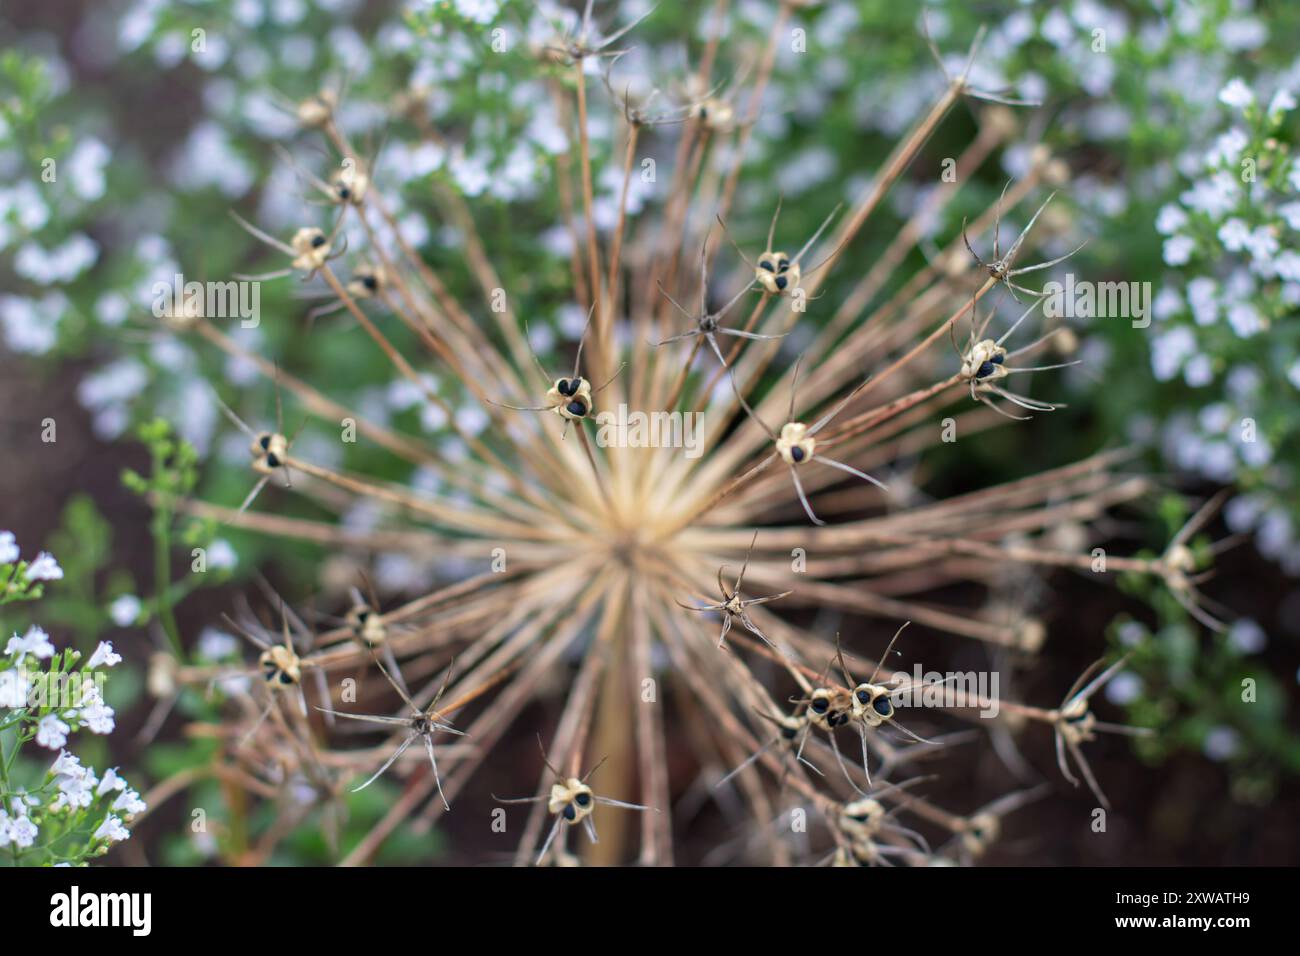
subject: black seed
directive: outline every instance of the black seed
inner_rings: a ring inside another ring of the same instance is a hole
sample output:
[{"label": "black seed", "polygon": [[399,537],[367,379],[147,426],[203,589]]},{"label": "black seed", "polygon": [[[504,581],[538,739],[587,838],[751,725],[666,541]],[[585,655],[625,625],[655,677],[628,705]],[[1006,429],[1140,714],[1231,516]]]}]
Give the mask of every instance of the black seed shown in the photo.
[{"label": "black seed", "polygon": [[279,467],[281,463],[277,456],[273,453],[268,453],[267,458],[267,463],[271,468]]},{"label": "black seed", "polygon": [[587,407],[583,402],[576,400],[568,403],[567,410],[576,417],[584,417],[588,411]]},{"label": "black seed", "polygon": [[378,283],[375,277],[367,275],[362,280],[363,286],[370,291],[374,291],[377,289]]},{"label": "black seed", "polygon": [[776,271],[771,262],[765,259],[759,261],[759,267],[769,272],[774,272]]},{"label": "black seed", "polygon": [[775,280],[776,287],[780,290],[784,290],[788,284],[788,279],[784,276],[778,276]]},{"label": "black seed", "polygon": [[572,804],[569,804],[564,807],[563,816],[568,820],[572,822],[576,817],[576,810]]},{"label": "black seed", "polygon": [[870,693],[864,690],[858,690],[856,696],[860,703],[865,704],[870,703]]},{"label": "black seed", "polygon": [[311,241],[311,246],[314,248],[319,248],[326,243],[326,238],[322,235],[315,235]]},{"label": "black seed", "polygon": [[791,447],[791,458],[796,462],[801,462],[805,459],[805,454],[802,448],[798,446]]},{"label": "black seed", "polygon": [[264,451],[269,449],[271,439],[269,435],[263,435],[259,437],[259,444]]},{"label": "black seed", "polygon": [[279,675],[279,680],[281,684],[286,685],[292,684],[294,682],[292,677],[287,671],[281,671]]},{"label": "black seed", "polygon": [[778,267],[778,272],[784,273],[788,271],[790,264],[788,260],[780,260]]},{"label": "black seed", "polygon": [[580,806],[585,807],[590,803],[591,795],[584,793],[580,793],[575,796],[575,802]]},{"label": "black seed", "polygon": [[1002,365],[1005,360],[1005,355],[1000,353],[995,355],[989,360],[993,363],[997,365]]},{"label": "black seed", "polygon": [[798,728],[786,727],[783,726],[781,730],[781,736],[786,740],[791,740],[795,738],[798,733]]},{"label": "black seed", "polygon": [[891,699],[886,695],[880,695],[872,704],[874,710],[883,717],[889,717],[893,710]]},{"label": "black seed", "polygon": [[814,711],[819,714],[825,713],[829,707],[829,702],[824,698],[818,698],[812,702],[811,706]]},{"label": "black seed", "polygon": [[976,376],[977,379],[987,377],[993,374],[996,365],[989,361],[984,361],[977,371]]}]

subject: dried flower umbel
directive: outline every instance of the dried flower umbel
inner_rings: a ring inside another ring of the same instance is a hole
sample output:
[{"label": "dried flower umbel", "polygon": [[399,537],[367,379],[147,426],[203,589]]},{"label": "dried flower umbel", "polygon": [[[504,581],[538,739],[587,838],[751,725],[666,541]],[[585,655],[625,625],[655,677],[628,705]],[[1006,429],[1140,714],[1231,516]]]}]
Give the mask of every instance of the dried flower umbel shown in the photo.
[{"label": "dried flower umbel", "polygon": [[[763,291],[728,353],[702,368],[655,344],[679,333],[671,305],[702,289],[700,317],[720,316],[708,303],[711,230],[740,197],[764,209],[763,183],[742,182],[743,161],[792,5],[781,3],[748,88],[729,91],[739,120],[720,130],[702,113],[656,127],[618,101],[608,104],[624,159],[617,226],[602,239],[595,225],[587,74],[582,64],[627,32],[592,41],[590,3],[577,31],[551,44],[538,66],[572,110],[574,133],[555,194],[574,229],[573,300],[590,318],[571,375],[552,379],[545,404],[530,405],[533,354],[512,293],[477,321],[438,270],[461,272],[490,300],[505,285],[463,196],[435,182],[436,197],[461,234],[464,259],[435,267],[405,241],[379,171],[340,211],[365,234],[357,252],[385,278],[369,316],[334,266],[335,245],[294,267],[316,275],[402,378],[442,412],[467,453],[452,462],[428,441],[339,406],[321,387],[286,374],[279,383],[308,413],[334,424],[345,411],[363,439],[438,477],[435,494],[283,454],[276,461],[301,476],[291,491],[328,505],[364,499],[385,513],[371,531],[194,501],[190,511],[268,534],[320,541],[360,556],[400,549],[484,568],[367,619],[413,682],[458,660],[429,703],[406,695],[350,621],[325,634],[301,663],[334,675],[362,673],[361,696],[397,692],[411,715],[397,718],[407,743],[423,737],[427,754],[392,754],[382,770],[409,778],[388,812],[342,859],[366,863],[403,821],[434,822],[509,735],[533,736],[521,718],[534,700],[554,704],[549,763],[539,770],[515,861],[542,861],[565,822],[585,822],[593,795],[579,770],[602,752],[610,792],[639,791],[640,825],[585,848],[588,861],[670,865],[686,848],[673,842],[674,801],[690,781],[669,777],[669,746],[700,768],[736,767],[712,798],[739,797],[734,846],[751,862],[816,862],[829,850],[845,863],[940,861],[928,848],[956,842],[968,858],[985,849],[998,827],[941,806],[888,780],[922,758],[939,773],[946,748],[973,735],[930,734],[937,744],[900,747],[866,725],[886,722],[873,681],[837,686],[826,675],[837,654],[833,627],[797,625],[764,602],[782,593],[779,609],[882,620],[882,629],[855,628],[850,644],[870,645],[906,620],[951,642],[976,641],[994,654],[1016,650],[1027,668],[1053,648],[1023,621],[939,599],[937,592],[957,583],[997,588],[1007,567],[1090,569],[1103,517],[1152,489],[1115,451],[944,500],[902,503],[866,473],[938,444],[940,414],[952,416],[964,441],[1008,419],[964,400],[973,375],[945,372],[942,339],[1018,273],[1011,260],[1035,240],[1028,228],[993,265],[976,261],[958,230],[913,274],[894,282],[892,270],[917,246],[921,220],[952,207],[969,179],[947,184],[888,241],[879,262],[813,315],[802,310],[863,246],[864,226],[951,108],[970,95],[967,64],[831,229],[833,214],[794,257],[749,266]],[[326,766],[336,775],[372,773],[377,754],[308,724],[299,712],[275,713],[244,750],[226,745],[218,756],[274,792],[265,766]],[[590,440],[593,382],[607,383],[610,407],[704,414],[702,453]],[[1086,743],[1074,702],[1053,710],[948,687],[949,697],[917,714],[918,729],[957,727],[996,703],[999,731],[1060,733],[1072,755]],[[641,135],[675,138],[678,159],[661,194],[634,218],[626,200]],[[722,650],[687,599],[723,565],[744,563],[742,575],[714,609],[742,621]],[[978,230],[997,225],[1003,208],[1063,179],[1063,165],[1037,149],[1028,173],[971,223]],[[831,832],[831,846],[789,840],[770,825],[790,798],[818,812]],[[1109,557],[1107,574],[1141,573],[1191,585],[1190,567],[1178,551],[1160,559]],[[471,433],[421,373],[427,366],[485,410],[490,426]],[[198,316],[192,333],[273,378],[276,366]],[[363,167],[332,105],[303,118],[338,155]],[[865,766],[846,765],[833,742],[809,731],[861,725]],[[977,164],[1014,129],[1001,112],[957,163]],[[429,737],[459,708],[472,745],[435,752]],[[405,355],[384,330],[395,319],[428,351]],[[802,362],[779,361],[782,338],[801,323]],[[689,88],[705,90],[721,43],[713,39]],[[835,756],[843,774],[815,773],[803,751]],[[246,707],[218,736],[229,744],[248,733]],[[788,465],[808,526],[790,496],[775,459]],[[1053,533],[1066,521],[1078,529],[1074,546],[1062,548]],[[487,568],[493,551],[508,557],[504,569]],[[745,600],[741,583],[773,597]],[[873,750],[882,763],[868,780],[866,762]],[[786,413],[779,435],[763,423]],[[552,862],[574,859],[557,845]]]}]

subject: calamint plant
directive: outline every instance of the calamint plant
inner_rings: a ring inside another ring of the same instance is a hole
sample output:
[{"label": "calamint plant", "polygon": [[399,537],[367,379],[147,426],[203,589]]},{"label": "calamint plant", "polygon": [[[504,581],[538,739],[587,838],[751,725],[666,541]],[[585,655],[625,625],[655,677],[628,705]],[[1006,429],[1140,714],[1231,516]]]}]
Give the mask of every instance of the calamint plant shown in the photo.
[{"label": "calamint plant", "polygon": [[[82,865],[107,853],[112,845],[130,837],[129,823],[147,808],[139,793],[113,767],[98,773],[67,748],[77,734],[109,735],[115,730],[115,711],[105,701],[103,691],[110,669],[122,661],[110,642],[101,642],[87,659],[72,647],[57,651],[49,633],[34,624],[8,638],[0,658],[0,866]],[[47,583],[60,581],[64,574],[55,557],[44,551],[25,561],[11,531],[0,532],[0,608],[17,602],[39,600]]]}]

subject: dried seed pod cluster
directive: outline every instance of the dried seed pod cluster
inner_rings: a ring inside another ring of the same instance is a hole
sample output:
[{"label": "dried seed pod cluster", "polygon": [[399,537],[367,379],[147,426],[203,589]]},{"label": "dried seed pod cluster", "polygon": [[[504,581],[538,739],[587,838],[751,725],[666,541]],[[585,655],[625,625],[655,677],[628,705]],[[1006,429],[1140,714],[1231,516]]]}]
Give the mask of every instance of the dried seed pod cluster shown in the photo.
[{"label": "dried seed pod cluster", "polygon": [[[221,755],[256,793],[278,792],[295,773],[316,780],[330,801],[353,777],[407,776],[390,812],[342,856],[345,863],[368,862],[404,820],[426,825],[443,816],[484,766],[519,773],[510,744],[536,732],[523,715],[555,715],[532,794],[500,802],[529,805],[514,861],[566,865],[577,860],[565,839],[575,825],[587,831],[584,860],[664,865],[686,860],[883,865],[970,862],[992,846],[1009,811],[1045,791],[1021,786],[1017,745],[1054,736],[1066,780],[1077,770],[1105,804],[1083,753],[1097,731],[1116,730],[1092,716],[1090,698],[1124,663],[1084,676],[1059,708],[1041,708],[948,675],[901,678],[887,670],[893,642],[854,679],[847,661],[907,620],[945,653],[976,646],[990,673],[1022,674],[1055,650],[1048,628],[1027,610],[982,609],[952,595],[999,591],[1009,567],[1048,586],[1049,571],[1088,570],[1109,510],[1138,501],[1152,486],[1115,451],[944,499],[901,494],[867,472],[895,474],[943,439],[937,423],[950,417],[963,440],[994,427],[1016,428],[991,396],[1037,411],[1058,407],[1003,387],[1022,367],[1005,342],[1028,312],[996,339],[976,314],[991,293],[1039,295],[1013,280],[1061,261],[1015,266],[1043,207],[1004,255],[995,238],[993,263],[977,259],[963,225],[936,250],[916,246],[927,207],[868,257],[866,222],[958,99],[1010,100],[969,86],[970,61],[842,218],[836,206],[793,256],[773,248],[781,202],[770,217],[766,249],[728,271],[715,262],[714,224],[767,214],[766,186],[747,179],[746,151],[775,57],[722,95],[705,70],[673,85],[692,92],[671,122],[657,122],[606,79],[623,184],[615,229],[601,229],[593,212],[588,59],[609,58],[635,22],[597,40],[590,2],[575,29],[544,26],[536,67],[571,107],[575,133],[555,194],[574,233],[572,301],[588,316],[569,374],[548,373],[533,351],[528,325],[549,303],[504,283],[467,201],[440,181],[430,187],[463,234],[464,260],[434,268],[397,231],[403,198],[388,191],[379,165],[362,162],[337,117],[338,99],[305,102],[296,111],[355,175],[319,181],[339,218],[329,232],[308,227],[285,244],[245,222],[248,232],[291,260],[289,269],[325,286],[332,304],[443,417],[460,454],[448,457],[433,441],[346,409],[366,440],[437,479],[416,488],[300,458],[282,427],[261,434],[227,412],[250,439],[260,482],[240,508],[191,501],[193,512],[268,534],[334,543],[363,559],[399,547],[434,560],[438,585],[382,612],[379,596],[351,594],[335,627],[306,646],[262,640],[263,672],[302,692],[302,675],[325,674],[329,683],[309,721],[300,709],[240,705]],[[990,745],[989,760],[1015,762],[1000,803],[948,810],[890,778],[922,762],[939,774],[949,748]],[[1099,586],[1118,573],[1149,575],[1199,609],[1200,561],[1189,540],[1209,519],[1203,512],[1160,558],[1110,556]],[[330,513],[366,501],[379,517],[364,530],[248,508],[271,474],[303,473],[290,488]],[[674,140],[683,163],[636,216],[626,203],[640,136]],[[607,432],[606,410],[622,407],[669,422],[702,421],[697,443],[629,440]],[[688,830],[702,798],[726,807],[737,839],[707,849],[674,837]],[[323,384],[285,375],[278,385],[308,413],[336,427],[339,407]],[[1037,152],[1029,172],[973,221],[997,231],[1003,206],[1026,200],[1057,161]],[[275,366],[198,316],[191,332],[271,376]],[[595,807],[643,810],[638,826],[596,843]],[[336,687],[347,678],[399,708],[339,706]],[[363,748],[339,726],[321,730],[315,714],[362,724],[386,738]],[[485,429],[469,429],[446,397],[452,385],[488,417]],[[789,809],[815,813],[824,826],[797,835],[772,820]],[[638,802],[604,798],[580,769],[611,747],[601,786]],[[938,213],[972,206],[966,183],[938,192]],[[346,281],[336,273],[352,224],[364,240]],[[997,143],[1015,132],[1001,107],[985,115]],[[393,118],[408,135],[433,136],[427,119]],[[873,263],[925,262],[912,274],[868,269]],[[855,735],[862,763],[844,761],[839,738]],[[710,273],[740,289],[711,302]],[[462,303],[465,288],[484,290],[483,308]],[[970,342],[957,349],[957,325],[970,321]],[[941,344],[947,335],[959,355],[956,371]],[[813,316],[803,307],[822,296],[830,304]],[[421,351],[395,345],[398,327]],[[848,654],[834,633],[851,627]],[[690,604],[716,580],[717,596]],[[176,682],[212,679],[176,670]],[[691,352],[661,347],[691,338]],[[675,329],[674,308],[694,326]],[[776,24],[767,53],[783,41]]]}]

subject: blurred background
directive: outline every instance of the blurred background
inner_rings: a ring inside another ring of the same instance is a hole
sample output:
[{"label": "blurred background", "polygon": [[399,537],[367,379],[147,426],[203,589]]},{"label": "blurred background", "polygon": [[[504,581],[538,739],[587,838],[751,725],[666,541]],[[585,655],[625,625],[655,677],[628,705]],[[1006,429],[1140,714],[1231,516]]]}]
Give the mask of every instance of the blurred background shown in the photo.
[{"label": "blurred background", "polygon": [[[234,0],[190,2],[8,1],[0,15],[0,527],[59,558],[66,575],[37,607],[5,608],[4,631],[22,631],[28,617],[87,651],[109,637],[127,661],[109,692],[121,732],[87,742],[89,759],[155,782],[209,759],[211,742],[185,737],[183,716],[210,715],[212,702],[187,698],[148,748],[131,742],[152,711],[144,674],[158,632],[174,630],[197,660],[232,661],[241,649],[219,623],[258,568],[291,600],[308,595],[337,611],[361,557],[242,533],[158,507],[170,488],[236,506],[250,487],[245,440],[220,418],[211,382],[248,422],[264,419],[275,395],[252,367],[160,331],[150,312],[155,282],[261,271],[267,258],[227,214],[232,208],[278,235],[300,224],[307,187],[271,146],[297,129],[284,104],[345,84],[340,123],[379,156],[374,180],[397,201],[404,235],[453,282],[465,283],[456,234],[430,183],[464,194],[507,282],[525,297],[542,357],[585,321],[568,299],[568,251],[549,177],[564,129],[529,60],[533,3]],[[1204,591],[1233,612],[1223,634],[1204,629],[1163,593],[1134,580],[1118,590],[1057,573],[1041,608],[1052,646],[1024,697],[1052,701],[1094,657],[1100,640],[1143,648],[1106,696],[1134,722],[1166,728],[1154,741],[1103,740],[1091,759],[1119,813],[1104,839],[1065,825],[1090,798],[1067,788],[1018,812],[987,862],[1033,864],[1293,864],[1299,861],[1296,707],[1300,664],[1300,163],[1296,158],[1300,6],[1286,0],[925,3],[929,33],[954,73],[978,27],[988,27],[973,81],[1043,105],[1006,112],[1015,132],[962,193],[971,211],[984,207],[1046,144],[1071,174],[1052,207],[1052,256],[1090,239],[1073,268],[1096,280],[1151,283],[1151,326],[1120,319],[1072,319],[1083,359],[1040,395],[1070,407],[926,458],[926,494],[944,496],[1075,460],[1103,447],[1134,445],[1164,492],[1114,534],[1133,551],[1158,548],[1189,514],[1185,502],[1232,489],[1212,536],[1242,535]],[[921,32],[920,5],[859,0],[801,5],[790,24],[805,32],[806,51],[781,50],[747,160],[732,233],[760,237],[778,192],[791,233],[811,234],[832,200],[854,196],[945,83]],[[444,420],[324,316],[310,327],[300,282],[262,283],[262,324],[230,331],[237,341],[379,421],[452,443]],[[236,863],[263,821],[212,787],[205,803],[227,815],[218,836],[195,840],[176,805],[149,815],[110,862]],[[681,75],[709,34],[711,5],[665,2],[633,33],[635,50],[616,69],[629,77]],[[936,185],[935,170],[973,137],[975,118],[959,105],[891,195],[860,255],[866,264]],[[458,827],[455,813],[441,832],[408,825],[377,862],[480,862],[498,851],[485,827]],[[743,74],[770,29],[774,0],[728,3],[719,83]],[[367,564],[385,601],[415,596],[457,572],[431,555],[396,551]],[[305,457],[419,485],[420,477],[310,424],[299,439]],[[613,221],[621,181],[605,99],[592,116],[598,213]],[[727,831],[725,814],[710,803],[679,823],[683,863],[702,862]],[[400,784],[384,781],[350,799],[345,846],[382,816]],[[330,859],[318,828],[306,825],[278,845],[270,863],[318,863]],[[457,386],[432,379],[469,432],[488,420]],[[260,506],[320,518],[321,513],[272,484]],[[596,3],[600,23],[630,23],[648,3]],[[534,759],[535,741],[525,736],[503,745],[503,766]],[[955,789],[997,773],[953,756]],[[505,785],[488,770],[465,793],[471,807]],[[1053,768],[1050,737],[1024,755],[1041,771]],[[210,570],[187,576],[190,549],[202,547]],[[356,508],[330,517],[363,528],[369,516]],[[194,462],[175,462],[175,441],[194,446]],[[960,219],[932,223],[932,235],[953,236]],[[1257,701],[1241,703],[1242,679],[1256,681]],[[57,423],[57,441],[42,440],[44,420]]]}]

